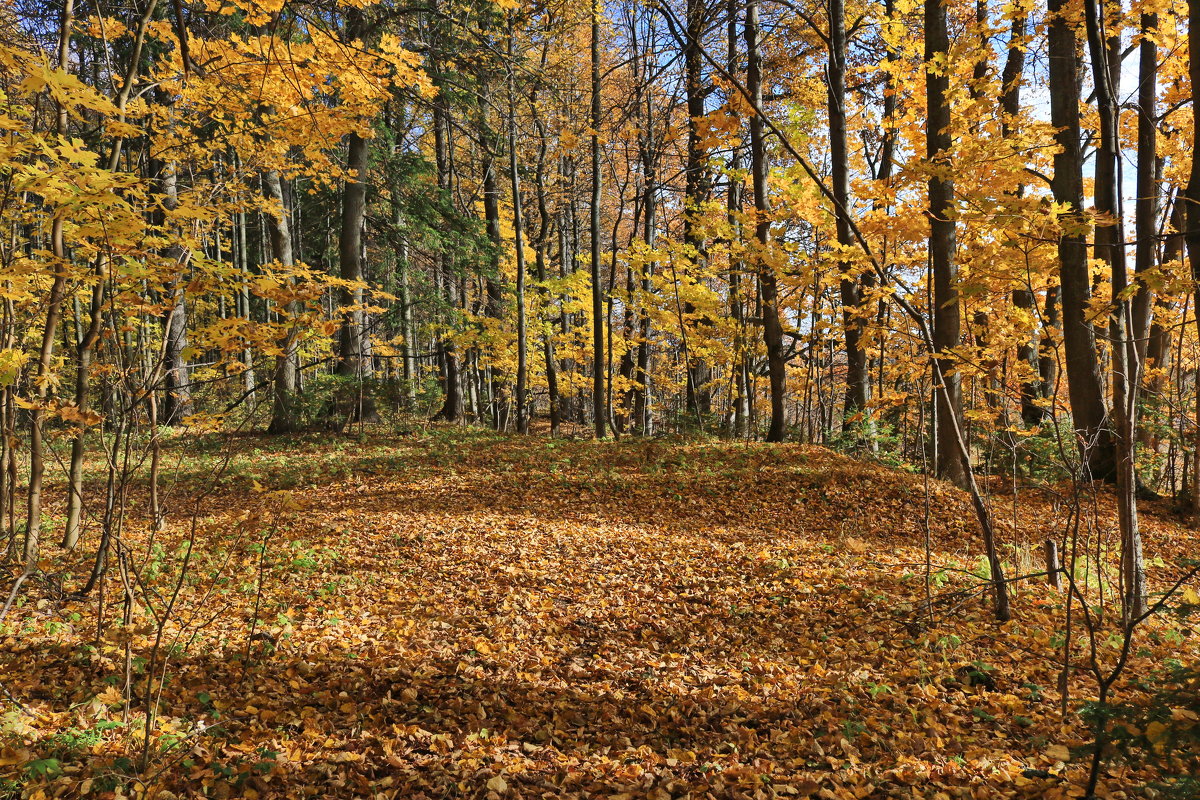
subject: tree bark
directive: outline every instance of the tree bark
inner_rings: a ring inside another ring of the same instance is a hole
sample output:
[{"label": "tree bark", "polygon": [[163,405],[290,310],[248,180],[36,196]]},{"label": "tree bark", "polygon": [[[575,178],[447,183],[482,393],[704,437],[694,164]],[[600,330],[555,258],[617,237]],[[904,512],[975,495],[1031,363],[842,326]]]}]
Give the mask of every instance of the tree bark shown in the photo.
[{"label": "tree bark", "polygon": [[[460,357],[452,334],[443,332],[439,334],[438,348],[441,359],[441,375],[443,387],[443,405],[433,417],[451,423],[460,423],[463,419],[463,400]],[[434,145],[438,190],[444,203],[448,203],[450,195],[449,138],[450,120],[443,95],[434,100],[433,121]],[[454,314],[459,305],[457,277],[452,268],[450,255],[443,250],[436,255],[437,278],[442,284],[449,313]]]},{"label": "tree bark", "polygon": [[[42,491],[44,475],[44,410],[49,397],[51,369],[58,326],[60,322],[67,281],[67,256],[64,238],[64,209],[58,209],[51,224],[50,244],[54,262],[54,274],[47,299],[46,313],[33,383],[34,391],[34,406],[30,411],[29,472],[29,487],[27,496],[26,523],[23,553],[24,571],[13,590],[14,595],[22,580],[37,571],[42,517]],[[65,0],[60,22],[58,57],[58,69],[67,71],[74,14],[74,0]],[[58,102],[57,133],[61,138],[67,135],[67,107]]]},{"label": "tree bark", "polygon": [[[298,333],[294,320],[288,320],[289,327],[282,347],[283,353],[277,356],[273,381],[274,390],[272,416],[268,429],[271,434],[292,433],[299,428],[297,400],[299,368]],[[281,178],[277,170],[270,170],[264,174],[265,195],[276,205],[274,211],[266,215],[269,222],[271,247],[273,256],[285,270],[294,266],[293,240],[290,222],[290,211],[287,207]],[[288,304],[287,312],[293,316],[299,313],[299,304],[294,301]]]},{"label": "tree bark", "polygon": [[933,341],[944,391],[935,390],[938,442],[936,468],[938,476],[961,487],[966,485],[965,462],[953,443],[957,430],[963,430],[961,386],[956,364],[951,352],[960,343],[961,319],[956,258],[955,193],[949,151],[952,146],[948,67],[944,60],[949,56],[946,10],[941,0],[925,0],[924,12],[925,20],[926,89],[928,105],[926,129],[927,156],[931,169],[928,185],[930,232],[929,245],[933,282]]},{"label": "tree bark", "polygon": [[517,140],[515,87],[512,13],[510,10],[507,43],[509,64],[507,72],[508,106],[509,169],[512,197],[515,254],[516,258],[517,352],[518,357],[515,400],[517,433],[528,434],[529,426],[526,399],[528,377],[525,286],[526,282],[526,262],[524,250],[523,218],[516,146]]},{"label": "tree bark", "polygon": [[[1183,195],[1186,207],[1185,216],[1186,226],[1185,241],[1192,278],[1196,286],[1193,297],[1197,333],[1200,334],[1200,158],[1194,155],[1200,147],[1200,103],[1192,101],[1193,137],[1191,150],[1193,155],[1188,182]],[[1189,77],[1193,87],[1200,86],[1200,36],[1191,35],[1188,42],[1189,66]],[[1189,31],[1200,31],[1200,0],[1188,0]],[[1196,496],[1193,500],[1194,522],[1200,526],[1200,473],[1193,478]],[[1195,448],[1197,465],[1200,466],[1200,403],[1197,412],[1198,421]]]},{"label": "tree bark", "polygon": [[[756,237],[759,251],[755,257],[760,290],[764,343],[767,349],[771,410],[771,422],[766,438],[767,442],[783,442],[786,436],[785,396],[786,388],[786,362],[784,356],[783,335],[778,302],[776,275],[767,255],[771,237],[770,207],[767,183],[767,161],[762,114],[756,113],[750,118],[751,166],[756,216]],[[744,31],[748,60],[746,86],[753,108],[761,110],[763,101],[762,84],[762,61],[759,40],[759,11],[758,0],[747,0]]]},{"label": "tree bark", "polygon": [[604,306],[600,270],[600,209],[602,185],[599,130],[601,123],[600,30],[601,6],[599,0],[592,0],[590,42],[591,89],[590,119],[591,125],[591,193],[590,216],[591,260],[590,267],[593,327],[593,365],[592,402],[593,424],[595,437],[602,439],[606,436],[605,393]]},{"label": "tree bark", "polygon": [[1109,429],[1094,329],[1088,318],[1091,286],[1086,237],[1089,226],[1084,212],[1083,167],[1079,103],[1080,99],[1076,32],[1070,19],[1067,0],[1048,0],[1048,58],[1051,123],[1057,130],[1055,138],[1059,148],[1053,157],[1052,192],[1056,201],[1070,210],[1059,219],[1062,229],[1058,239],[1060,271],[1062,332],[1070,403],[1081,456],[1093,477],[1110,476],[1115,466],[1113,440]]},{"label": "tree bark", "polygon": [[[685,174],[684,242],[688,259],[693,265],[692,276],[698,281],[707,259],[707,246],[699,226],[704,203],[708,200],[711,182],[707,167],[707,152],[703,145],[700,124],[705,115],[705,100],[708,90],[704,83],[702,44],[706,7],[704,0],[687,0],[685,13],[686,34],[683,42],[685,70],[685,89],[687,113],[687,140]],[[710,385],[712,368],[703,358],[685,353],[687,371],[686,396],[688,409],[700,420],[711,414],[712,396]],[[683,308],[683,326],[691,319],[695,329],[710,327],[712,321],[705,318],[695,319],[695,306],[685,301]],[[680,335],[686,338],[689,333],[682,329]]]},{"label": "tree bark", "polygon": [[[334,404],[333,412],[337,418],[332,421],[337,429],[347,422],[378,420],[378,415],[370,388],[363,384],[374,376],[366,344],[364,290],[361,285],[340,288],[339,292],[342,320],[339,336],[337,375],[348,384],[339,388],[339,401]],[[364,281],[363,260],[363,233],[367,203],[367,173],[369,165],[369,141],[356,131],[347,135],[347,168],[349,173],[343,190],[339,242],[339,265],[342,279],[360,284]]]},{"label": "tree bark", "polygon": [[[834,197],[836,238],[839,249],[845,254],[858,248],[851,231],[849,216],[851,209],[849,178],[850,168],[846,135],[847,120],[845,106],[846,47],[845,0],[829,0],[829,20],[827,86],[827,100],[830,146],[831,188]],[[863,328],[866,323],[862,279],[849,274],[855,269],[851,261],[841,261],[838,266],[841,276],[839,283],[846,357],[846,379],[843,408],[842,431],[858,430],[861,443],[873,443],[874,433],[869,409],[870,393],[869,363],[863,344]]]}]

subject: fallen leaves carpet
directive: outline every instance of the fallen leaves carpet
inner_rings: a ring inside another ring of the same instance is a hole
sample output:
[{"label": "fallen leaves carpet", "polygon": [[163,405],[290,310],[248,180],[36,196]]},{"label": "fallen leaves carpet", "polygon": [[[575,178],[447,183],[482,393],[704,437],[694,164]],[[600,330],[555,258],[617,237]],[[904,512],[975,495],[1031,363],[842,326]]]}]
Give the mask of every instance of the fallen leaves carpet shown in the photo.
[{"label": "fallen leaves carpet", "polygon": [[[1088,733],[1076,716],[1058,711],[1063,597],[1038,580],[1016,583],[1015,622],[994,624],[978,566],[978,535],[964,495],[935,482],[929,500],[932,612],[926,604],[926,497],[921,478],[812,447],[704,443],[555,441],[436,430],[408,436],[220,440],[193,453],[182,443],[167,496],[170,525],[158,535],[129,524],[127,565],[160,617],[136,607],[122,626],[121,582],[114,566],[99,591],[77,600],[48,582],[33,584],[0,633],[0,797],[721,798],[967,798],[1080,796],[1084,767],[1070,756]],[[1013,523],[1005,495],[993,496],[1012,568],[1033,564],[1042,537],[1060,533],[1061,513],[1030,492]],[[1165,515],[1146,522],[1148,554],[1190,546],[1187,532]],[[1132,796],[1148,776],[1114,763],[1103,785],[1106,796]],[[75,556],[55,555],[60,584],[80,583],[95,543]],[[1196,649],[1195,639],[1139,650],[1141,663]],[[1075,672],[1069,687],[1077,699],[1090,692],[1087,676]],[[146,697],[158,711],[146,732]]]}]

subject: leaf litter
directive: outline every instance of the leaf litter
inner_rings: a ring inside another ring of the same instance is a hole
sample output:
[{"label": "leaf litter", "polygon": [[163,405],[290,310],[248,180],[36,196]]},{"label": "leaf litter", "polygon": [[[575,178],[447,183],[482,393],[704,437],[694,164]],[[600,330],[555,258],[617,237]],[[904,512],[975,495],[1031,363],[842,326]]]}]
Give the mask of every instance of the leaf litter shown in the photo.
[{"label": "leaf litter", "polygon": [[[0,639],[0,781],[13,797],[127,797],[614,798],[1059,798],[1083,796],[1085,725],[1059,709],[1064,597],[1039,579],[1016,583],[1016,621],[993,623],[978,568],[980,551],[966,498],[950,486],[931,484],[931,609],[925,581],[925,494],[920,477],[812,447],[721,443],[556,441],[438,430],[413,436],[371,435],[359,442],[309,436],[283,452],[260,440],[243,439],[215,491],[200,497],[195,519],[175,517],[161,534],[134,528],[126,535],[129,554],[140,554],[146,592],[181,591],[154,664],[155,618],[144,612],[96,637],[97,593],[79,601],[40,587],[10,617]],[[993,498],[1011,561],[1029,561],[1044,537],[1061,535],[1065,511],[1032,491],[1020,496],[1016,530],[1000,486]],[[1147,553],[1169,557],[1196,542],[1169,514],[1151,509],[1145,520]],[[1196,641],[1160,638],[1139,648],[1132,674],[1196,647]],[[176,498],[187,498],[211,469],[181,442]],[[1119,763],[1108,768],[1103,796],[1132,797],[1149,776]],[[1087,676],[1075,670],[1068,682],[1073,702],[1089,697]],[[109,577],[105,614],[119,618],[120,585]],[[144,699],[149,678],[157,710],[146,743]],[[86,565],[65,555],[56,569],[81,574]],[[189,536],[195,549],[184,580],[179,574]]]}]

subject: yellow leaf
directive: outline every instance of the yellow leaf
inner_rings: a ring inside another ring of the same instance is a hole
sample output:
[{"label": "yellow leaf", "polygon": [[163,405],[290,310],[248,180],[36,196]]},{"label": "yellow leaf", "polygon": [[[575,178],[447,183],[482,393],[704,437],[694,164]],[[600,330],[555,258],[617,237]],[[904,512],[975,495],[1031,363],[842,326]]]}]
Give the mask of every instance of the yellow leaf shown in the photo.
[{"label": "yellow leaf", "polygon": [[489,780],[486,785],[489,790],[499,793],[504,793],[509,786],[502,776],[498,775]]},{"label": "yellow leaf", "polygon": [[1044,755],[1055,761],[1068,762],[1071,758],[1069,749],[1063,745],[1053,745],[1045,749]]}]

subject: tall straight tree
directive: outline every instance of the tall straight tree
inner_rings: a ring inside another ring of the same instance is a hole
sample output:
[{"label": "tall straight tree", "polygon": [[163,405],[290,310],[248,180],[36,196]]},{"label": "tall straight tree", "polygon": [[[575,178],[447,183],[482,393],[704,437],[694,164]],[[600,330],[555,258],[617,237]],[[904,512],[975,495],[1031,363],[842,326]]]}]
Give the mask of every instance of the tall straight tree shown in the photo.
[{"label": "tall straight tree", "polygon": [[[299,426],[297,395],[299,387],[299,352],[298,333],[294,322],[288,321],[288,331],[284,341],[281,354],[276,357],[273,385],[273,402],[272,417],[268,429],[270,433],[287,433],[296,431]],[[268,216],[272,254],[285,270],[294,266],[294,243],[290,219],[292,214],[286,200],[282,178],[277,170],[269,170],[263,176],[264,192],[274,207]],[[299,312],[299,302],[292,301],[287,309],[290,316]]]},{"label": "tall straight tree", "polygon": [[[1006,56],[1001,78],[999,105],[1002,137],[1008,139],[1012,138],[1021,108],[1021,90],[1026,58],[1026,32],[1028,21],[1026,8],[1021,4],[1016,4],[1012,11]],[[1039,364],[1038,353],[1038,338],[1034,334],[1017,345],[1016,352],[1018,361],[1027,367],[1032,376],[1020,384],[1020,411],[1022,420],[1029,425],[1037,425],[1046,418],[1048,411],[1039,401],[1048,393],[1050,386],[1038,377]],[[1013,305],[1027,313],[1031,319],[1035,316],[1036,296],[1032,286],[1025,285],[1015,289],[1012,294]],[[1017,195],[1023,194],[1023,187],[1017,187]]]},{"label": "tall straight tree", "polygon": [[[686,0],[685,36],[681,42],[684,50],[686,107],[687,111],[687,140],[685,176],[684,242],[690,257],[696,266],[702,268],[707,257],[704,237],[701,232],[704,201],[708,199],[711,181],[707,165],[707,152],[700,127],[705,114],[705,100],[712,86],[705,83],[702,52],[707,6],[705,0]],[[686,394],[688,407],[698,418],[711,413],[710,367],[703,359],[684,353],[688,357]],[[685,316],[695,312],[693,304],[686,302],[683,309]]]},{"label": "tall straight tree", "polygon": [[1131,325],[1140,363],[1144,366],[1149,343],[1154,293],[1144,279],[1156,265],[1157,249],[1157,229],[1161,205],[1158,180],[1157,113],[1158,73],[1158,48],[1155,38],[1159,25],[1157,12],[1147,11],[1140,15],[1139,69],[1137,135],[1137,159],[1135,221],[1135,276],[1139,284],[1133,299]]},{"label": "tall straight tree", "polygon": [[1111,475],[1114,467],[1113,441],[1108,426],[1095,332],[1089,317],[1091,284],[1086,235],[1088,227],[1084,212],[1083,164],[1080,122],[1080,85],[1077,57],[1078,39],[1068,0],[1048,0],[1048,59],[1051,123],[1057,130],[1055,138],[1058,149],[1053,158],[1052,191],[1055,201],[1070,210],[1060,218],[1061,231],[1058,237],[1059,276],[1061,289],[1062,329],[1069,398],[1082,459],[1093,477]]},{"label": "tall straight tree", "polygon": [[[546,179],[546,163],[549,145],[547,126],[542,117],[538,96],[539,88],[536,83],[530,94],[529,103],[532,118],[538,134],[538,143],[535,176],[535,183],[539,225],[537,235],[533,242],[535,249],[535,267],[538,284],[538,292],[547,308],[551,306],[550,293],[544,284],[547,279],[546,259],[552,230],[552,216],[548,205]],[[558,381],[558,362],[556,358],[552,333],[548,327],[541,335],[547,390],[548,410],[551,436],[557,436],[560,431],[562,411]]]},{"label": "tall straight tree", "polygon": [[605,354],[604,307],[600,268],[600,223],[602,178],[600,136],[601,113],[600,30],[601,0],[592,0],[590,41],[591,93],[590,113],[591,129],[591,194],[590,217],[591,257],[590,269],[593,324],[593,380],[592,405],[595,438],[604,438],[606,434],[605,401]]},{"label": "tall straight tree", "polygon": [[525,286],[526,282],[526,262],[524,250],[524,227],[517,153],[514,35],[513,12],[509,11],[507,43],[507,75],[509,172],[512,196],[514,239],[516,263],[517,342],[516,411],[516,425],[518,433],[524,434],[528,433],[529,422],[526,403],[528,377]]},{"label": "tall straight tree", "polygon": [[[778,302],[777,278],[767,252],[771,238],[770,206],[767,183],[767,158],[763,114],[755,112],[750,118],[751,168],[756,220],[756,235],[758,250],[755,260],[759,280],[764,343],[767,350],[771,419],[766,438],[768,442],[783,442],[786,434],[785,400],[786,386],[786,362],[784,354],[782,327]],[[747,54],[746,90],[753,109],[762,109],[763,100],[762,75],[762,58],[759,35],[759,0],[747,0],[744,30]]]},{"label": "tall straight tree", "polygon": [[[1200,104],[1193,99],[1191,106],[1193,123],[1192,159],[1189,177],[1184,193],[1186,205],[1185,219],[1186,227],[1185,240],[1191,275],[1195,286],[1193,300],[1197,312],[1195,316],[1197,331],[1200,335],[1200,160],[1195,154],[1200,145]],[[1188,44],[1188,71],[1192,88],[1200,85],[1200,36],[1191,35]],[[1189,30],[1194,33],[1200,30],[1200,0],[1188,0],[1188,14]],[[1200,526],[1200,480],[1193,479],[1194,487],[1193,503],[1194,523]],[[1196,465],[1200,467],[1200,426],[1197,430]],[[1200,418],[1200,407],[1196,414]]]},{"label": "tall straight tree", "polygon": [[[1139,323],[1134,310],[1136,304],[1129,296],[1119,186],[1119,90],[1121,41],[1119,34],[1106,36],[1104,0],[1085,0],[1085,16],[1102,131],[1094,179],[1097,211],[1110,217],[1111,222],[1096,229],[1096,254],[1110,266],[1113,298],[1110,331],[1112,358],[1118,524],[1121,536],[1122,601],[1127,621],[1145,614],[1148,600],[1137,504],[1136,436],[1142,354],[1146,351],[1139,343],[1147,334],[1148,324]],[[1139,244],[1139,266],[1147,270],[1145,248],[1153,246],[1157,219],[1154,152],[1144,153],[1144,124],[1139,123],[1139,195],[1135,216],[1139,236],[1145,235],[1150,242]],[[1148,190],[1155,218],[1148,223],[1145,217],[1147,199],[1140,196],[1141,190]],[[1155,82],[1153,75],[1142,75],[1149,82],[1150,104],[1153,113]],[[1148,295],[1148,288],[1143,286],[1137,292]],[[1148,163],[1141,163],[1142,156],[1148,156]],[[1148,297],[1142,301],[1148,310]]]},{"label": "tall straight tree", "polygon": [[950,150],[952,146],[951,117],[949,97],[949,42],[946,10],[942,0],[924,0],[927,113],[926,141],[930,175],[928,182],[930,235],[929,240],[930,261],[933,274],[933,340],[938,360],[937,381],[944,385],[944,390],[935,389],[937,441],[936,469],[939,476],[960,486],[966,485],[966,464],[955,443],[958,432],[963,428],[961,384],[954,359],[948,353],[959,344],[961,332],[961,313],[957,280],[954,182],[950,174]]},{"label": "tall straight tree", "polygon": [[[731,431],[735,438],[745,438],[750,432],[751,398],[751,356],[745,335],[748,300],[743,277],[745,265],[741,259],[733,257],[732,252],[729,267],[729,297],[731,316],[736,326],[734,345],[733,384]],[[744,146],[740,139],[731,145],[726,203],[729,223],[733,240],[740,246],[743,238],[742,219],[745,184],[743,175],[744,165]],[[739,75],[741,61],[739,41],[740,11],[738,0],[728,0],[726,15],[727,45],[726,70],[731,75]]]},{"label": "tall straight tree", "polygon": [[[50,377],[58,327],[61,321],[67,278],[66,269],[59,269],[56,273],[48,292],[46,313],[39,347],[34,381],[37,403],[30,411],[29,476],[23,556],[24,570],[18,584],[37,570],[42,522],[42,489],[44,477],[44,408],[49,397]],[[75,11],[74,0],[65,0],[60,18],[57,63],[58,69],[64,72],[68,70]],[[61,263],[66,263],[67,253],[64,232],[66,209],[56,209],[51,226],[50,243],[53,256]],[[66,137],[68,116],[66,105],[57,101],[57,134]]]},{"label": "tall straight tree", "polygon": [[339,300],[343,317],[339,337],[337,374],[352,385],[345,387],[346,396],[335,411],[338,426],[347,420],[370,421],[378,418],[372,394],[362,389],[362,382],[372,376],[371,360],[368,353],[365,323],[363,280],[363,232],[366,216],[369,143],[358,131],[347,135],[347,177],[343,191],[339,243],[340,276],[351,284],[341,288]]},{"label": "tall straight tree", "polygon": [[[849,175],[850,167],[847,147],[846,80],[846,33],[844,0],[829,0],[828,65],[826,72],[828,117],[830,146],[831,188],[835,202],[835,224],[837,243],[842,253],[849,253],[857,249],[850,225],[851,204]],[[863,342],[864,310],[862,281],[851,274],[854,268],[851,261],[841,261],[839,265],[840,287],[846,356],[846,380],[843,410],[843,430],[857,428],[864,432],[866,440],[873,440],[869,414],[870,384],[869,365]]]},{"label": "tall straight tree", "polygon": [[[433,101],[432,121],[437,188],[442,202],[449,205],[451,193],[450,140],[452,127],[450,106],[446,96],[448,82],[443,78],[440,60],[435,56],[430,60],[433,79],[440,91]],[[462,358],[452,334],[443,332],[439,334],[438,347],[444,401],[434,418],[453,423],[463,422],[464,414],[462,383]],[[459,285],[451,254],[443,247],[436,254],[435,281],[444,289],[444,301],[448,314],[455,314],[459,304]],[[435,1],[432,8],[437,19],[438,5]]]},{"label": "tall straight tree", "polygon": [[[342,317],[339,332],[336,373],[346,384],[330,410],[330,425],[339,428],[348,421],[372,421],[378,419],[373,396],[363,382],[372,376],[364,304],[363,238],[367,207],[367,174],[369,166],[369,141],[360,131],[352,131],[346,136],[347,174],[343,189],[338,246],[340,276],[349,284],[340,288],[338,300]],[[355,43],[369,30],[362,10],[352,9],[347,15],[344,37],[347,43]]]}]

